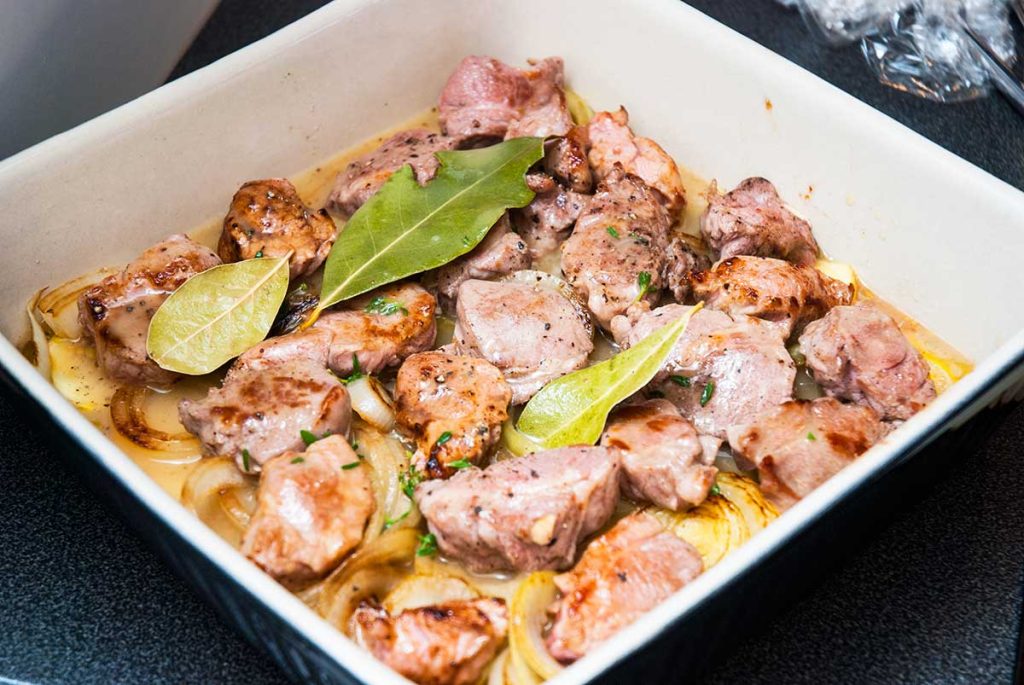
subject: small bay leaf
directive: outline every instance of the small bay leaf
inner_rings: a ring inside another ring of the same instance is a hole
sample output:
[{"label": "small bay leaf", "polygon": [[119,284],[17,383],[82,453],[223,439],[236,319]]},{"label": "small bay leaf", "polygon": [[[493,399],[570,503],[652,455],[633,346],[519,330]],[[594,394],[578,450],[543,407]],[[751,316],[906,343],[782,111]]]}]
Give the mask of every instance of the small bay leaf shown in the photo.
[{"label": "small bay leaf", "polygon": [[200,375],[209,373],[263,340],[268,333],[286,293],[289,280],[289,256],[278,258],[260,258],[220,265],[195,275],[168,297],[157,311],[150,323],[147,340],[147,353],[161,368],[188,375]]},{"label": "small bay leaf", "polygon": [[546,450],[565,446],[596,443],[604,429],[608,415],[615,405],[631,396],[653,379],[684,331],[690,319],[703,305],[699,303],[678,320],[653,332],[637,344],[607,360],[561,377],[544,386],[526,405],[518,421],[517,429]]},{"label": "small bay leaf", "polygon": [[507,208],[526,206],[535,196],[525,183],[525,171],[543,156],[543,140],[539,138],[517,138],[483,149],[437,152],[440,167],[435,178],[423,187],[417,183],[408,164],[393,174],[377,193],[354,214],[341,231],[326,261],[318,311],[385,284],[440,266],[473,249]]}]

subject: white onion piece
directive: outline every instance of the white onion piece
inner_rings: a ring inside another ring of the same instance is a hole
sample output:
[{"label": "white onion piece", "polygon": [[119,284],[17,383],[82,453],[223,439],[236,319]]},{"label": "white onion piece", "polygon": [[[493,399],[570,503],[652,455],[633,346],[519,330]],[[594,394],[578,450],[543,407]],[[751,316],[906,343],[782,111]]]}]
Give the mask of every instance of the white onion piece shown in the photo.
[{"label": "white onion piece", "polygon": [[31,342],[34,349],[34,359],[30,358],[33,364],[45,378],[51,379],[51,369],[50,358],[46,334],[37,317],[36,309],[38,300],[43,291],[41,290],[27,303],[26,310],[30,325],[31,333]]},{"label": "white onion piece", "polygon": [[387,596],[382,603],[383,608],[391,615],[396,615],[402,611],[441,604],[446,602],[478,599],[480,594],[464,581],[451,576],[416,574],[404,578]]},{"label": "white onion piece", "polygon": [[544,271],[532,270],[520,270],[508,275],[501,280],[526,284],[558,293],[572,304],[580,321],[584,324],[589,335],[593,336],[593,321],[589,310],[584,301],[564,279]]},{"label": "white onion piece", "polygon": [[100,412],[109,402],[117,387],[115,383],[106,378],[96,361],[94,348],[89,345],[59,337],[51,337],[47,344],[48,352],[51,368],[51,380],[57,390],[83,412]]},{"label": "white onion piece", "polygon": [[385,435],[361,421],[357,421],[353,427],[352,434],[357,453],[362,456],[370,467],[370,476],[376,504],[375,509],[367,525],[363,545],[375,540],[385,529],[415,527],[420,522],[420,512],[402,490],[400,476],[408,467],[406,451],[400,442],[389,435]]},{"label": "white onion piece", "polygon": [[478,574],[469,571],[459,564],[448,561],[439,555],[419,556],[415,559],[414,570],[417,575],[431,575],[446,576],[461,579],[480,594],[484,596],[504,599],[507,604],[511,602],[522,581],[522,575],[488,574]]},{"label": "white onion piece", "polygon": [[490,671],[488,676],[487,685],[507,685],[505,677],[505,671],[509,650],[506,648],[499,653],[492,663]]},{"label": "white onion piece", "polygon": [[513,598],[510,609],[510,645],[512,652],[518,654],[534,673],[544,680],[554,677],[563,667],[548,652],[544,642],[542,631],[547,619],[547,609],[557,597],[557,589],[554,582],[554,573],[550,571],[540,571],[532,574],[524,580]]},{"label": "white onion piece", "polygon": [[147,395],[151,391],[147,388],[127,385],[119,387],[114,393],[110,401],[110,416],[115,429],[123,436],[140,447],[157,451],[195,450],[195,439],[188,433],[169,434],[150,426],[146,418],[144,407]]},{"label": "white onion piece", "polygon": [[388,431],[393,427],[395,420],[394,403],[388,391],[381,383],[371,376],[363,376],[348,383],[347,388],[350,395],[353,410],[365,421],[375,428],[382,431]]},{"label": "white onion piece", "polygon": [[231,544],[237,547],[256,507],[256,492],[258,479],[242,474],[229,457],[215,457],[202,460],[190,473],[183,487],[181,497],[182,503],[215,532]]},{"label": "white onion piece", "polygon": [[36,307],[40,317],[55,335],[70,339],[76,339],[82,336],[82,329],[78,317],[77,301],[80,294],[109,275],[117,273],[118,269],[105,268],[76,277],[54,288],[47,288],[40,292]]}]

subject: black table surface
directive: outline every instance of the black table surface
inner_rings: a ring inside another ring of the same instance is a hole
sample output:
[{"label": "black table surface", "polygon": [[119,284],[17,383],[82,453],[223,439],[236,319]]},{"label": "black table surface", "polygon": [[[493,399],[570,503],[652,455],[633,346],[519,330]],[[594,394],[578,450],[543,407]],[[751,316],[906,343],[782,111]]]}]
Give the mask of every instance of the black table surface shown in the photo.
[{"label": "black table surface", "polygon": [[[733,654],[703,679],[707,683],[1010,683],[1021,615],[1024,536],[1024,475],[1020,462],[1024,433],[1024,406],[1016,406],[995,429],[966,450],[941,482],[912,493],[890,525],[850,554],[848,561],[756,636],[737,645]],[[0,682],[63,683],[279,683],[285,678],[268,659],[234,634],[98,499],[70,474],[43,440],[43,430],[24,417],[6,393],[0,405]],[[935,105],[883,87],[867,72],[856,48],[829,50],[810,42],[798,17],[767,0],[696,0],[689,3],[811,71],[1013,185],[1024,190],[1024,121],[999,96],[956,106]],[[224,0],[172,75],[173,79],[258,39],[318,7],[323,1]]]}]

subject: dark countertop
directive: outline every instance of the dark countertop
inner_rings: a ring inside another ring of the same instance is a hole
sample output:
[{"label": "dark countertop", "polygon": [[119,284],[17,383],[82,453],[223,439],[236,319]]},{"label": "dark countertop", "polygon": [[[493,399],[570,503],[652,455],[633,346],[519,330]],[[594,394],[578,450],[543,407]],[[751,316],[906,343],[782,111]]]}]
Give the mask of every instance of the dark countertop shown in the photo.
[{"label": "dark countertop", "polygon": [[[959,455],[957,463],[938,484],[913,492],[891,524],[860,549],[757,637],[737,645],[735,653],[705,679],[707,683],[1010,683],[1020,619],[1024,537],[1024,474],[1020,462],[1024,433],[1024,405],[1008,411],[998,428]],[[284,679],[269,660],[238,638],[170,572],[122,522],[67,471],[43,439],[41,429],[24,418],[6,392],[0,402],[0,682],[47,683],[278,683]],[[882,87],[872,79],[854,48],[831,52],[811,42],[797,17],[766,0],[695,0],[690,3],[1019,188],[1024,188],[1024,121],[999,97],[957,106],[937,106]],[[323,3],[317,1],[225,0],[171,77],[186,73],[267,34]]]}]

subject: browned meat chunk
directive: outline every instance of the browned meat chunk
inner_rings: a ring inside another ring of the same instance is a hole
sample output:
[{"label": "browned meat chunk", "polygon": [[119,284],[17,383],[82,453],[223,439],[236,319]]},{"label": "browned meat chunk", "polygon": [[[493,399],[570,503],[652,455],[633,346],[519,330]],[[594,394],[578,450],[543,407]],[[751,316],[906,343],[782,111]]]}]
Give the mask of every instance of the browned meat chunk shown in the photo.
[{"label": "browned meat chunk", "polygon": [[562,595],[550,609],[556,615],[547,639],[547,647],[552,656],[566,664],[575,661],[653,608],[698,576],[703,570],[703,563],[697,550],[688,543],[668,532],[650,515],[640,512],[622,519],[610,530],[590,543],[578,563],[570,572],[556,576],[555,581]]},{"label": "browned meat chunk", "polygon": [[417,488],[415,498],[442,552],[476,572],[564,569],[572,564],[579,541],[602,526],[613,512],[619,491],[621,463],[618,451],[599,447],[568,447],[497,462],[485,469],[466,468],[446,481],[427,481]]},{"label": "browned meat chunk", "polygon": [[707,254],[707,249],[702,240],[693,236],[677,231],[671,235],[667,248],[663,278],[665,285],[677,302],[681,303],[686,301],[691,291],[690,275],[710,268],[711,262]]},{"label": "browned meat chunk", "polygon": [[[457,312],[458,318],[454,336],[457,352],[485,358],[500,370],[511,387],[513,405],[523,404],[548,382],[585,366],[593,349],[592,330],[588,313],[577,303],[545,285],[544,277],[538,272],[520,272],[521,280],[498,282],[474,280],[465,281],[459,289]],[[525,282],[530,274],[538,274],[533,283]]]},{"label": "browned meat chunk", "polygon": [[269,339],[249,350],[239,358],[238,364],[246,366],[285,359],[301,358],[317,361],[344,378],[355,370],[356,358],[361,372],[371,374],[398,365],[411,354],[431,348],[436,337],[435,298],[417,283],[404,282],[385,286],[345,303],[344,309],[327,310],[311,327],[301,331]]},{"label": "browned meat chunk", "polygon": [[117,382],[137,384],[168,385],[178,378],[178,374],[162,369],[148,356],[146,347],[149,324],[156,311],[168,296],[193,275],[220,264],[220,260],[212,251],[181,234],[171,236],[145,251],[122,271],[107,277],[81,294],[78,301],[79,317],[85,336],[95,343],[97,361],[107,377]]},{"label": "browned meat chunk", "polygon": [[587,153],[587,126],[574,126],[566,136],[551,141],[547,146],[544,161],[544,170],[569,189],[578,193],[591,193],[594,185],[593,174],[589,164]]},{"label": "browned meat chunk", "polygon": [[420,685],[475,685],[504,642],[508,627],[508,614],[503,600],[487,598],[446,602],[442,604],[409,609],[390,617],[384,609],[367,604],[360,605],[353,616],[355,639],[378,659],[402,675]]},{"label": "browned meat chunk", "polygon": [[[796,371],[778,327],[752,317],[743,316],[731,317],[719,311],[704,309],[695,314],[653,384],[693,423],[699,433],[724,438],[728,427],[748,422],[749,418],[791,398]],[[654,331],[684,315],[690,308],[680,305],[667,305],[641,315],[631,327],[623,316],[615,320],[613,327],[617,341],[625,347],[632,346]]]},{"label": "browned meat chunk", "polygon": [[375,507],[368,467],[363,466],[345,438],[338,436],[331,436],[314,443],[302,453],[287,452],[264,464],[257,494],[257,508],[243,539],[241,551],[269,574],[290,588],[299,588],[326,575],[361,541],[367,522]]},{"label": "browned meat chunk", "polygon": [[514,228],[528,246],[532,258],[536,260],[554,251],[569,235],[575,223],[589,200],[588,196],[566,189],[545,173],[538,172],[527,174],[527,183],[536,194],[533,200],[525,207],[510,212]]},{"label": "browned meat chunk", "polygon": [[778,323],[785,337],[826,313],[832,307],[849,304],[853,296],[853,286],[831,278],[812,267],[795,265],[779,259],[755,257],[732,257],[716,264],[713,269],[693,274],[690,279],[695,298],[704,301],[706,306],[734,315],[748,315]]},{"label": "browned meat chunk", "polygon": [[438,269],[438,296],[446,310],[451,311],[460,285],[469,279],[491,279],[529,268],[532,260],[526,243],[522,237],[511,231],[511,225],[506,213],[490,230],[485,238],[471,252]]},{"label": "browned meat chunk", "polygon": [[664,508],[679,511],[698,505],[705,499],[717,473],[713,465],[720,441],[713,438],[702,441],[693,427],[670,402],[661,398],[619,408],[612,415],[600,442],[604,446],[621,450],[624,470],[623,493],[634,500],[649,502]]},{"label": "browned meat chunk", "polygon": [[328,200],[328,205],[343,216],[349,217],[371,197],[375,194],[394,172],[409,164],[417,182],[422,185],[433,179],[439,166],[435,152],[452,149],[455,143],[453,139],[425,129],[413,129],[394,134],[382,142],[380,147],[352,162],[338,176]]},{"label": "browned meat chunk", "polygon": [[247,182],[235,193],[228,213],[225,218],[218,246],[218,254],[225,263],[258,257],[279,258],[291,253],[289,265],[291,279],[313,273],[325,260],[333,245],[337,232],[333,221],[325,210],[315,211],[304,204],[291,182],[286,179],[268,179]]},{"label": "browned meat chunk", "polygon": [[550,58],[532,63],[536,68],[525,72],[488,57],[471,56],[464,58],[448,80],[440,96],[439,117],[443,132],[458,141],[461,147],[489,143],[506,137],[566,135],[572,125],[562,88],[563,64],[561,58]]},{"label": "browned meat chunk", "polygon": [[929,367],[920,354],[909,342],[891,317],[871,306],[845,306],[833,309],[821,319],[808,325],[799,340],[808,367],[814,378],[830,395],[869,406],[885,420],[903,420],[911,417],[936,397],[935,387],[929,376]]},{"label": "browned meat chunk", "polygon": [[248,365],[236,364],[229,372],[220,388],[212,388],[202,400],[183,399],[179,404],[179,415],[184,428],[199,438],[204,454],[231,456],[242,471],[256,472],[271,459],[286,452],[300,451],[305,447],[300,431],[307,430],[318,436],[326,434],[347,434],[351,417],[350,399],[344,385],[319,362],[298,358]]},{"label": "browned meat chunk", "polygon": [[765,179],[755,177],[744,180],[733,190],[721,196],[713,183],[709,192],[709,204],[701,220],[701,229],[705,239],[722,260],[741,255],[782,258],[799,265],[813,265],[817,258],[819,248],[812,234],[810,225],[786,208],[773,185]]},{"label": "browned meat chunk", "polygon": [[747,425],[732,427],[729,432],[729,443],[734,451],[757,465],[760,475],[761,490],[781,508],[787,508],[824,482],[869,448],[885,434],[886,430],[876,414],[868,408],[841,403],[833,398],[820,398],[812,401],[790,401],[766,412]]},{"label": "browned meat chunk", "polygon": [[598,179],[602,180],[608,177],[617,165],[621,166],[625,171],[640,178],[658,193],[659,197],[673,215],[678,214],[686,204],[685,191],[677,165],[664,149],[651,139],[634,135],[628,124],[628,114],[624,107],[615,112],[598,112],[588,124],[589,149],[589,162]]},{"label": "browned meat chunk", "polygon": [[653,305],[663,284],[662,279],[671,218],[652,190],[638,177],[626,174],[619,169],[607,176],[577,222],[572,234],[562,246],[561,268],[569,282],[585,301],[600,325],[608,329],[612,318],[625,312],[633,305]]},{"label": "browned meat chunk", "polygon": [[454,471],[447,465],[462,460],[477,462],[500,438],[501,423],[506,419],[511,390],[498,368],[483,359],[453,355],[438,351],[429,351],[410,356],[399,369],[395,387],[396,419],[399,426],[416,442],[417,450],[413,458],[413,464],[431,478],[445,478]]}]

